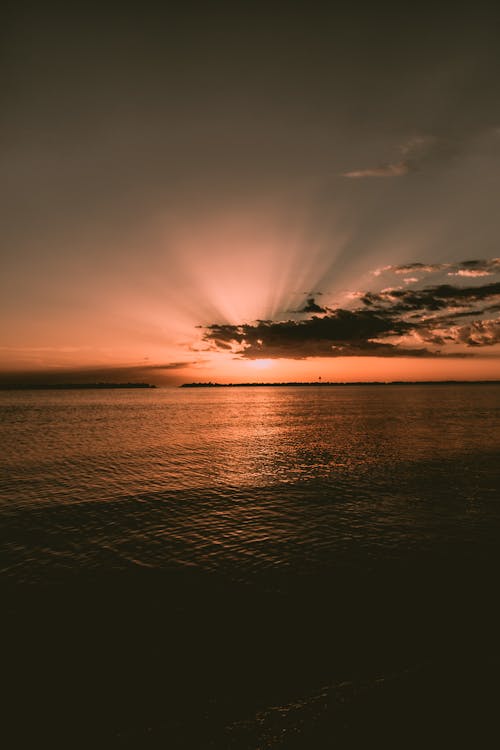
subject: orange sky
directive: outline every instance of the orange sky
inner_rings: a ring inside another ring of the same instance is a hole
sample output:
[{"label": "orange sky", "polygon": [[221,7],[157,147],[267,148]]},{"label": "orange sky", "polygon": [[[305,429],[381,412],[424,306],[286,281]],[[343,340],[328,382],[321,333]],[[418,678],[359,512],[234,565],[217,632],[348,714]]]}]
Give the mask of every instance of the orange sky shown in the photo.
[{"label": "orange sky", "polygon": [[412,358],[354,357],[332,359],[324,358],[313,358],[305,360],[271,360],[229,361],[186,368],[185,377],[194,380],[212,380],[222,382],[237,382],[256,381],[277,382],[290,380],[305,381],[316,381],[320,376],[323,381],[367,381],[461,379],[496,379],[500,377],[500,368],[497,358],[476,360],[451,359],[437,363],[433,360],[425,360]]},{"label": "orange sky", "polygon": [[[366,256],[345,260],[346,235],[331,225],[331,251],[326,254],[324,237],[315,246],[303,215],[286,225],[281,205],[270,215],[270,205],[260,205],[261,213],[222,219],[207,217],[193,228],[187,221],[169,222],[161,217],[132,234],[124,244],[125,252],[121,263],[111,263],[111,254],[98,263],[96,249],[67,260],[63,269],[36,270],[23,286],[17,277],[11,280],[18,293],[10,297],[9,324],[3,328],[1,352],[3,373],[28,371],[40,373],[40,378],[81,379],[140,379],[163,384],[208,380],[224,382],[310,380],[337,380],[500,379],[499,346],[460,350],[465,358],[359,357],[341,357],[243,359],[235,352],[216,351],[203,340],[204,327],[214,323],[236,325],[260,319],[303,320],[309,316],[295,313],[304,303],[308,292],[323,291],[315,300],[328,306],[354,309],[359,304],[355,292],[382,289],[389,280],[372,272],[377,266]],[[383,266],[398,257],[394,250],[375,257]],[[419,288],[432,282],[422,277]],[[462,286],[471,280],[458,278]],[[481,277],[475,283],[486,283]]]},{"label": "orange sky", "polygon": [[407,357],[395,358],[374,357],[314,358],[303,360],[278,359],[272,360],[239,360],[227,358],[223,355],[207,359],[196,364],[177,367],[173,369],[151,368],[147,364],[119,367],[111,365],[96,367],[95,363],[87,367],[45,367],[21,373],[3,372],[3,379],[24,381],[28,378],[37,382],[50,382],[143,381],[161,385],[179,385],[185,382],[252,382],[321,381],[343,382],[411,380],[495,380],[500,378],[498,358],[481,358],[473,359],[451,358],[438,362],[434,360]]},{"label": "orange sky", "polygon": [[[414,346],[465,354],[468,358],[369,356],[273,359],[266,367],[228,352],[223,341],[207,341],[207,326],[308,320],[300,311],[309,297],[326,310],[368,308],[359,295],[389,288],[420,292],[437,284],[463,288],[498,283],[500,267],[474,276],[449,264],[498,256],[500,173],[500,107],[497,94],[499,69],[493,28],[454,9],[455,31],[449,36],[450,14],[398,20],[393,10],[382,20],[378,6],[365,11],[373,20],[360,26],[356,9],[335,10],[335,24],[322,23],[320,7],[289,9],[272,24],[249,4],[245,24],[225,10],[223,19],[210,7],[199,7],[196,21],[181,7],[144,15],[138,27],[136,14],[122,7],[119,25],[112,11],[90,12],[65,28],[68,18],[37,5],[30,13],[14,10],[6,21],[6,77],[1,152],[5,189],[1,202],[2,266],[0,277],[0,379],[14,379],[30,372],[41,379],[138,378],[169,384],[190,380],[358,380],[500,378],[499,294],[488,292],[475,302],[479,329],[457,317],[471,309],[454,300],[446,330]],[[407,263],[440,264],[439,273],[397,274],[373,275],[379,269]],[[439,305],[408,306],[404,323],[446,308]]]}]

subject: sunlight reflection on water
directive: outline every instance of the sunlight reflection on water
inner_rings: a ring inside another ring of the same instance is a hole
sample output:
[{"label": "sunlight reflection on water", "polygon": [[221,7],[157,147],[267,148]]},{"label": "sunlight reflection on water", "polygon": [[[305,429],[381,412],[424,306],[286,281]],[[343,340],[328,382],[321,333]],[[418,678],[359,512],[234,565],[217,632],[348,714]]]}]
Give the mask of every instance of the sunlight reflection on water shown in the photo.
[{"label": "sunlight reflection on water", "polygon": [[219,389],[87,392],[13,392],[0,394],[2,452],[0,498],[7,552],[2,568],[7,574],[21,578],[42,577],[58,567],[122,568],[133,564],[154,567],[193,565],[209,570],[227,567],[239,578],[274,568],[299,569],[329,565],[343,556],[391,554],[399,546],[424,546],[448,539],[489,538],[492,519],[497,519],[500,388],[493,386],[467,386]]}]

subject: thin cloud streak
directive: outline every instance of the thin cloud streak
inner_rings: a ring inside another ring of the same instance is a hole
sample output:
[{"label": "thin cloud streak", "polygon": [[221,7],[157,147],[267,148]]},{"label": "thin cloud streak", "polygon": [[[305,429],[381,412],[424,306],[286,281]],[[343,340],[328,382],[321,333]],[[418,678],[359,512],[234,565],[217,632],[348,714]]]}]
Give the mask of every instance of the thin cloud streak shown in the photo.
[{"label": "thin cloud streak", "polygon": [[361,178],[388,178],[401,177],[413,172],[417,171],[427,162],[433,161],[436,158],[440,157],[449,150],[433,136],[417,136],[412,138],[398,148],[404,158],[380,165],[374,168],[367,168],[349,171],[342,174],[343,177],[358,179]]},{"label": "thin cloud streak", "polygon": [[344,173],[343,176],[349,178],[386,177],[398,177],[406,175],[410,171],[408,163],[403,161],[398,163],[383,165],[378,167],[352,171]]},{"label": "thin cloud streak", "polygon": [[[456,263],[428,263],[415,262],[411,263],[385,266],[372,271],[372,275],[376,276],[392,273],[398,275],[404,275],[417,272],[425,274],[430,274],[442,272],[446,272],[448,276],[479,277],[491,276],[496,274],[500,274],[500,258],[492,258],[490,259],[481,259],[467,260]],[[410,281],[410,279],[405,279],[405,281]]]}]

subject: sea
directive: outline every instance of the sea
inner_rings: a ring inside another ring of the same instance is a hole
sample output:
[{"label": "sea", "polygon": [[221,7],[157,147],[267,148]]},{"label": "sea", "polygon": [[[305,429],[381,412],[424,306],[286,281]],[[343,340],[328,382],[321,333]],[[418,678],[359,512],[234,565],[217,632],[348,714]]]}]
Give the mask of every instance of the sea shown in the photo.
[{"label": "sea", "polygon": [[0,396],[0,591],[2,598],[3,683],[6,690],[0,732],[11,747],[161,748],[233,750],[288,750],[357,747],[444,747],[463,739],[485,748],[495,735],[499,661],[497,615],[500,525],[500,384],[439,384],[1,391]]}]

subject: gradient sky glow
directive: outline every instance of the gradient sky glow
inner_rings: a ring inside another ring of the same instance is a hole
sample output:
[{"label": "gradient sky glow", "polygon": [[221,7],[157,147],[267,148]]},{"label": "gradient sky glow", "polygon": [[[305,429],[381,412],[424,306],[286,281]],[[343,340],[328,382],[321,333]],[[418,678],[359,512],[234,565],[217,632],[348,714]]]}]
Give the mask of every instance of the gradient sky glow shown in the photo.
[{"label": "gradient sky glow", "polygon": [[[461,379],[500,378],[500,265],[498,196],[500,191],[499,23],[492,6],[399,8],[370,4],[339,10],[309,3],[186,3],[180,9],[120,4],[120,11],[105,11],[99,4],[9,4],[3,20],[4,75],[2,113],[2,271],[0,281],[0,379],[141,379],[169,385],[187,381]],[[378,353],[358,324],[368,312],[385,326]],[[260,355],[237,330],[252,336],[258,321],[267,321]],[[340,327],[338,310],[351,312],[357,320],[348,330]],[[312,333],[319,327],[328,331],[321,347]]]}]

